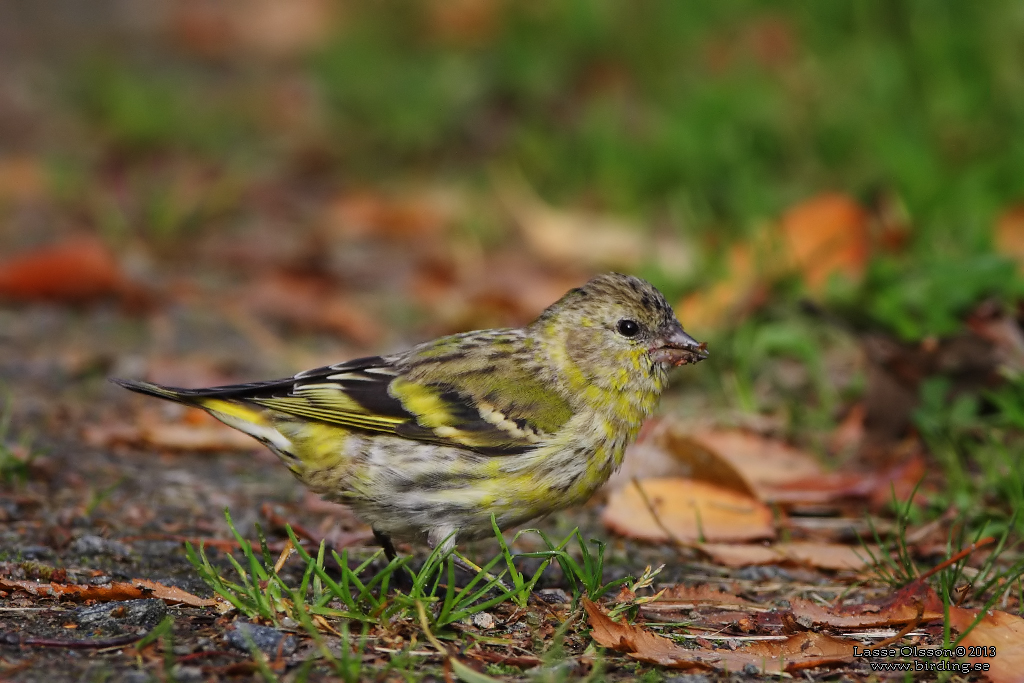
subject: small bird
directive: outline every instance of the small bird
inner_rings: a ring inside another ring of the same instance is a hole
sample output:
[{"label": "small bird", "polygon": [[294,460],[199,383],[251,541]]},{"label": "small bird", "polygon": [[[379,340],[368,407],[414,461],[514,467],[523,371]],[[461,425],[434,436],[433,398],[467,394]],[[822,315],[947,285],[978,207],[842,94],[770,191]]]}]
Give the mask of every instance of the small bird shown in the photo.
[{"label": "small bird", "polygon": [[698,343],[684,331],[662,293],[640,278],[608,272],[567,293],[526,327],[474,331],[442,337],[391,355],[362,358],[299,373],[287,379],[200,389],[184,389],[119,379],[111,380],[131,390],[203,409],[222,422],[257,439],[277,454],[301,482],[327,499],[350,506],[371,528],[390,559],[396,555],[392,539],[422,542],[450,553],[458,539],[474,539],[492,535],[491,515],[502,530],[586,501],[622,463],[624,452],[656,406],[672,367],[706,359],[706,343]]}]

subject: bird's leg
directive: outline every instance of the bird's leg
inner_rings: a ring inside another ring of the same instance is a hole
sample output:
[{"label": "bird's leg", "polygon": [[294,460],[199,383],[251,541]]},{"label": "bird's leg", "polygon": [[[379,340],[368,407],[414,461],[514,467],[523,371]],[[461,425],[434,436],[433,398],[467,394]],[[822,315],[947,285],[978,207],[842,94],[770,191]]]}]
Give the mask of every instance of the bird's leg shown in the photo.
[{"label": "bird's leg", "polygon": [[383,549],[385,555],[389,562],[394,561],[397,556],[397,552],[391,539],[388,535],[375,528],[372,529],[376,541]]},{"label": "bird's leg", "polygon": [[[380,530],[373,528],[374,537],[377,542],[382,548],[389,563],[393,562],[398,556],[396,549],[390,537]],[[394,575],[396,587],[400,588],[406,591],[412,590],[413,580],[407,567],[404,567],[405,571],[400,571]]]}]

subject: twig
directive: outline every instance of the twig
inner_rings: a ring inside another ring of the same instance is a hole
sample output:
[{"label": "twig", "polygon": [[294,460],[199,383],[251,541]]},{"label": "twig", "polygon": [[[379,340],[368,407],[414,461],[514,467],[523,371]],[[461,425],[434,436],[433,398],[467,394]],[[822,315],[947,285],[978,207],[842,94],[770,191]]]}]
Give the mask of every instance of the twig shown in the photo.
[{"label": "twig", "polygon": [[895,635],[876,644],[875,647],[882,648],[899,641],[910,632],[917,628],[924,614],[925,609],[923,601],[917,601],[917,613],[916,617]]},{"label": "twig", "polygon": [[23,636],[15,632],[0,632],[0,644],[19,647],[49,647],[73,649],[91,649],[121,647],[131,644],[143,638],[146,634],[135,634],[103,639],[60,639],[40,638],[29,636]]},{"label": "twig", "polygon": [[914,582],[921,582],[971,554],[982,547],[993,543],[997,540],[992,536],[981,539],[972,544],[926,572],[918,577]]}]

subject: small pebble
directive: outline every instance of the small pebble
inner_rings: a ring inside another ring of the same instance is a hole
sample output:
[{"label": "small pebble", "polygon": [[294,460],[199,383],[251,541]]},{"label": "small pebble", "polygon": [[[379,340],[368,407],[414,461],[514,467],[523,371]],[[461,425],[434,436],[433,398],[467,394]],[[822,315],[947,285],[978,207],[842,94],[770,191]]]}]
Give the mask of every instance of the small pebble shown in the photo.
[{"label": "small pebble", "polygon": [[537,591],[537,595],[545,602],[549,604],[567,604],[571,602],[571,598],[566,591],[560,588],[548,588]]},{"label": "small pebble", "polygon": [[752,663],[747,663],[743,668],[743,673],[749,676],[757,676],[761,674],[761,669],[756,664]]},{"label": "small pebble", "polygon": [[154,598],[113,602],[108,602],[75,609],[74,620],[80,625],[92,628],[103,628],[119,632],[130,627],[140,627],[148,629],[157,625],[167,613],[167,607],[162,600]]},{"label": "small pebble", "polygon": [[128,557],[131,553],[130,547],[118,541],[104,538],[96,535],[86,534],[75,539],[70,546],[70,550],[76,554],[86,556],[101,556]]},{"label": "small pebble", "polygon": [[490,629],[495,627],[495,620],[493,616],[486,612],[478,612],[470,617],[471,624],[482,629]]},{"label": "small pebble", "polygon": [[196,683],[205,680],[203,670],[197,666],[188,666],[180,664],[176,664],[171,669],[171,679],[180,683]]},{"label": "small pebble", "polygon": [[711,679],[706,675],[702,674],[681,674],[683,675],[672,676],[664,679],[664,683],[712,683]]},{"label": "small pebble", "polygon": [[296,650],[297,642],[294,637],[286,635],[274,628],[249,623],[242,621],[234,622],[235,629],[227,632],[226,637],[228,644],[243,652],[250,652],[250,641],[259,649],[269,656],[276,657],[280,646],[282,653],[287,655],[292,653]]},{"label": "small pebble", "polygon": [[33,560],[49,558],[53,557],[55,553],[52,549],[46,546],[36,545],[26,546],[19,549],[19,552],[22,558],[28,560]]}]

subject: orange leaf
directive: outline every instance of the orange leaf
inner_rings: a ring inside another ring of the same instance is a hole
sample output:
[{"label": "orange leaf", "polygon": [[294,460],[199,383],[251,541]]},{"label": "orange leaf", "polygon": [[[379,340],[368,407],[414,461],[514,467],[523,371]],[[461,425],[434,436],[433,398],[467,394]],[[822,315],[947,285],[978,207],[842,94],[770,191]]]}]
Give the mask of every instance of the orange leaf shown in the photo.
[{"label": "orange leaf", "polygon": [[636,485],[627,486],[611,494],[601,520],[617,533],[636,538],[662,542],[671,540],[658,522],[670,531],[675,538],[683,541],[712,540],[749,540],[774,537],[773,515],[769,508],[754,498],[712,485],[681,478],[661,478],[640,481],[644,494],[657,513],[658,519],[653,516]]},{"label": "orange leaf", "polygon": [[101,242],[93,239],[76,239],[40,248],[0,264],[0,298],[23,302],[47,300],[69,303],[83,303],[124,293],[125,280],[113,256]]},{"label": "orange leaf", "polygon": [[994,244],[998,252],[1015,260],[1020,267],[1024,267],[1024,205],[1017,205],[1008,209],[998,218],[994,236]]},{"label": "orange leaf", "polygon": [[823,475],[823,469],[813,455],[780,441],[749,432],[736,430],[704,430],[690,436],[693,441],[716,453],[732,465],[741,476],[752,485],[754,489],[763,500],[772,500],[773,491],[788,482]]},{"label": "orange leaf", "polygon": [[[985,674],[992,683],[1017,683],[1024,682],[1024,620],[1017,616],[998,610],[990,610],[959,643],[968,649],[968,658],[973,664],[986,663],[991,667]],[[977,618],[978,610],[950,607],[950,624],[961,633]],[[975,652],[979,654],[983,647],[986,654],[993,653],[993,657],[970,656],[970,648],[978,648]]]},{"label": "orange leaf", "polygon": [[825,193],[792,207],[782,216],[782,226],[792,263],[804,277],[811,290],[819,291],[833,273],[841,273],[853,279],[860,279],[866,266],[870,247],[869,218],[867,212],[858,204],[846,195],[838,193]]},{"label": "orange leaf", "polygon": [[[857,570],[865,568],[870,561],[870,557],[863,548],[829,543],[799,542],[774,544],[770,546],[746,544],[708,543],[699,544],[698,548],[716,562],[727,566],[740,567],[752,565],[785,564],[806,565],[828,570]],[[872,547],[872,552],[878,555],[877,548]]]},{"label": "orange leaf", "polygon": [[654,634],[639,626],[612,621],[599,606],[584,597],[582,603],[588,615],[592,629],[591,635],[598,644],[626,654],[635,659],[675,669],[698,669],[728,671],[740,671],[750,664],[763,673],[776,673],[852,661],[854,642],[814,633],[801,633],[781,642],[755,643],[739,650],[713,650],[705,648],[683,648],[667,638]]},{"label": "orange leaf", "polygon": [[6,579],[0,578],[0,589],[23,591],[37,597],[50,597],[63,598],[79,601],[94,600],[104,602],[129,600],[153,597],[159,598],[170,604],[183,604],[200,607],[217,605],[217,600],[200,598],[179,588],[166,586],[157,582],[144,579],[135,579],[130,582],[114,582],[103,585],[85,585],[52,583],[38,583],[34,581]]}]

